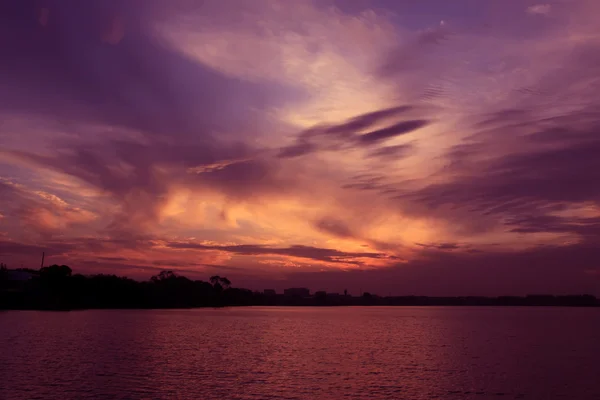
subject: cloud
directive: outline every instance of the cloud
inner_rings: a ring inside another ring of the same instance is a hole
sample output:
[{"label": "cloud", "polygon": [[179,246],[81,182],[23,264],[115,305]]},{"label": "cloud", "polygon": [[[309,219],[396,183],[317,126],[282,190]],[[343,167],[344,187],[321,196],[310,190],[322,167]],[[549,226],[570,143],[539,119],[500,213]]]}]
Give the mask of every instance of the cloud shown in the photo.
[{"label": "cloud", "polygon": [[309,154],[317,149],[317,146],[311,143],[305,142],[297,142],[299,143],[282,148],[279,152],[278,157],[283,158],[292,158],[301,156]]},{"label": "cloud", "polygon": [[334,235],[341,238],[356,238],[356,236],[348,226],[343,222],[334,218],[328,217],[330,218],[322,218],[315,222],[315,225],[318,229]]},{"label": "cloud", "polygon": [[27,231],[48,235],[79,226],[92,223],[97,217],[94,212],[71,205],[56,195],[38,190],[31,190],[21,185],[8,180],[0,180],[0,191],[3,195],[0,201],[0,206],[7,214],[8,223],[18,224]]},{"label": "cloud", "polygon": [[255,2],[234,1],[236,11],[216,1],[205,1],[202,13],[190,12],[159,25],[159,29],[171,43],[185,54],[227,75],[253,82],[275,82],[291,86],[301,92],[291,95],[296,101],[276,107],[275,114],[296,128],[307,128],[316,124],[333,123],[367,111],[380,109],[388,105],[389,87],[370,75],[372,63],[376,62],[382,52],[397,40],[397,29],[391,22],[389,16],[375,11],[369,7],[349,13],[332,4],[309,1],[286,3],[278,0]]},{"label": "cloud", "polygon": [[49,247],[33,245],[12,241],[0,240],[0,248],[1,252],[4,256],[11,255],[35,255],[35,257],[40,256],[44,252],[48,255],[62,255],[73,249],[67,244],[62,244]]},{"label": "cloud", "polygon": [[552,8],[553,7],[549,4],[536,4],[538,5],[534,5],[527,8],[527,13],[537,15],[546,15],[550,13]]},{"label": "cloud", "polygon": [[260,245],[206,245],[197,243],[181,242],[166,243],[166,246],[175,249],[215,250],[225,252],[243,255],[251,255],[255,256],[262,255],[277,255],[304,258],[332,263],[362,264],[358,259],[364,258],[369,259],[393,259],[395,258],[381,253],[365,252],[345,252],[333,249],[319,248],[310,246],[296,245],[284,248],[277,248]]},{"label": "cloud", "polygon": [[455,250],[461,248],[461,246],[455,243],[448,243],[428,244],[416,243],[418,247],[419,246],[427,249],[446,250]]},{"label": "cloud", "polygon": [[413,120],[409,121],[403,121],[393,125],[377,130],[369,132],[360,136],[360,143],[369,144],[409,133],[419,129],[429,124],[429,122],[424,120]]},{"label": "cloud", "polygon": [[[4,111],[20,112],[68,121],[72,124],[77,122],[103,124],[141,131],[147,134],[208,137],[208,131],[221,127],[224,122],[233,125],[250,107],[259,108],[265,92],[264,87],[225,76],[189,59],[176,50],[165,45],[153,31],[151,16],[157,2],[138,3],[104,2],[95,0],[82,4],[55,2],[48,6],[50,21],[44,28],[35,24],[36,1],[25,0],[7,9],[2,15],[2,41],[0,45],[4,56],[1,66],[5,79],[0,83],[4,86],[2,106]],[[114,25],[115,20],[127,33],[110,33],[104,39],[114,45],[103,42],[104,29]],[[227,119],[219,118],[224,114],[234,115],[235,109],[235,116]]]},{"label": "cloud", "polygon": [[[337,218],[329,216],[317,219],[314,223],[315,228],[319,231],[340,239],[347,240],[355,243],[359,243],[364,247],[369,247],[377,250],[385,254],[397,254],[401,251],[403,246],[397,243],[390,243],[383,241],[370,238],[368,234],[352,228],[345,222]],[[389,256],[390,259],[399,260],[401,257],[393,256]]]},{"label": "cloud", "polygon": [[[5,8],[0,19],[0,50],[4,55],[0,64],[1,76],[0,113],[45,121],[46,126],[56,123],[68,132],[49,132],[66,138],[40,142],[46,147],[41,151],[33,150],[23,141],[18,148],[4,148],[0,156],[18,160],[32,170],[46,169],[79,181],[111,197],[119,205],[111,223],[129,231],[154,224],[174,184],[224,191],[235,198],[267,188],[271,184],[279,190],[282,184],[271,177],[269,162],[263,159],[254,159],[258,151],[240,140],[225,140],[222,135],[241,130],[246,138],[257,133],[248,129],[247,120],[253,118],[278,97],[268,88],[280,88],[277,84],[259,84],[228,76],[187,57],[156,35],[154,24],[162,6],[157,2],[129,3],[94,1],[75,4],[49,1],[40,11],[37,2],[26,0]],[[59,220],[78,218],[73,215],[55,215],[39,209],[23,213],[32,221],[46,221],[48,225],[60,225]],[[186,174],[186,170],[226,162],[231,163],[199,177]],[[22,137],[35,135],[19,123]],[[37,9],[40,13],[41,25],[35,18]]]},{"label": "cloud", "polygon": [[412,106],[404,105],[402,106],[394,107],[381,110],[375,111],[354,117],[343,123],[338,125],[332,126],[324,130],[324,133],[344,136],[351,136],[384,120],[404,113],[413,109]]},{"label": "cloud", "polygon": [[363,146],[370,146],[384,140],[410,133],[428,125],[431,121],[423,120],[407,120],[394,123],[378,129],[370,130],[368,129],[395,120],[400,116],[415,110],[414,106],[403,105],[371,112],[353,117],[339,124],[315,126],[299,133],[295,139],[295,143],[280,149],[278,157],[289,158],[302,156],[319,151],[337,151],[346,149],[359,148]]},{"label": "cloud", "polygon": [[350,293],[358,294],[359,290],[382,294],[448,296],[496,296],[505,295],[598,293],[598,276],[589,273],[597,270],[597,266],[600,261],[600,252],[597,246],[588,244],[566,246],[545,246],[518,252],[507,252],[490,250],[482,252],[440,251],[433,249],[424,250],[421,257],[400,266],[368,271],[354,270],[356,271],[296,272],[288,275],[286,281],[279,285],[284,287],[292,282],[300,286],[325,288],[332,291],[342,291],[347,288]]},{"label": "cloud", "polygon": [[410,144],[402,144],[404,145],[387,146],[376,149],[369,153],[369,157],[374,157],[385,158],[387,159],[392,158],[397,159],[409,156],[414,150],[414,146]]},{"label": "cloud", "polygon": [[[596,172],[600,166],[595,155],[600,149],[600,143],[595,137],[595,128],[577,133],[575,126],[558,126],[548,129],[534,129],[525,137],[516,139],[523,147],[529,150],[499,156],[482,161],[475,158],[485,149],[480,146],[457,147],[454,153],[450,153],[450,157],[461,162],[451,164],[457,175],[447,183],[431,185],[413,194],[426,203],[432,205],[452,204],[461,207],[479,205],[480,209],[492,212],[504,212],[524,205],[532,210],[539,208],[540,204],[549,205],[556,203],[576,203],[600,198],[600,192],[588,183],[599,178]],[[470,174],[466,176],[458,173],[465,168],[469,168]],[[478,169],[471,169],[470,159],[477,163]],[[447,170],[451,176],[453,170]],[[500,136],[499,140],[506,140]]]}]

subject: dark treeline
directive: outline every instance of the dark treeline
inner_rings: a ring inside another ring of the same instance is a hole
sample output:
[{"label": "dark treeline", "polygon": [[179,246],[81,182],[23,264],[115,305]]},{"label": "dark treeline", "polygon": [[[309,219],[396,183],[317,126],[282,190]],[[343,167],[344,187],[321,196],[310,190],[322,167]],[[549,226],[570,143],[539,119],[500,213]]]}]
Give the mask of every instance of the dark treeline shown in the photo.
[{"label": "dark treeline", "polygon": [[269,294],[231,287],[231,283],[226,277],[214,276],[207,281],[192,280],[171,271],[163,271],[143,282],[113,275],[96,275],[88,276],[73,274],[68,266],[55,265],[38,270],[22,269],[11,271],[0,265],[0,309],[68,310],[102,308],[107,309],[130,308],[180,308],[267,305],[280,306],[483,306],[577,306],[591,307],[600,306],[600,301],[591,295],[556,296],[548,295],[531,295],[523,297],[451,297],[395,296],[382,297],[366,293],[359,296],[342,295],[319,292],[312,296],[289,296],[278,294]]},{"label": "dark treeline", "polygon": [[209,282],[198,280],[191,280],[170,271],[162,271],[148,281],[142,282],[127,278],[113,275],[96,275],[88,276],[73,274],[68,266],[53,265],[36,270],[21,269],[15,271],[27,275],[26,279],[10,279],[8,270],[4,268],[0,270],[0,309],[68,310],[73,309],[108,308],[167,308],[212,307],[246,305],[254,303],[254,294],[250,290],[231,288],[231,282],[226,278],[215,276],[211,277]]}]

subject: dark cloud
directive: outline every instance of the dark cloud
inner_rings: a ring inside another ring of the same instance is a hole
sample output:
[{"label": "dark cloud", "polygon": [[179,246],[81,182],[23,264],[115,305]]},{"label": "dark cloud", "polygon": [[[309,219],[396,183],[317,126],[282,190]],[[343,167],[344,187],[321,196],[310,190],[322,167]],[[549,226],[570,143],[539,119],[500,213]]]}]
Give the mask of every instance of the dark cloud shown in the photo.
[{"label": "dark cloud", "polygon": [[[34,240],[0,240],[0,257],[1,261],[13,266],[17,264],[24,263],[26,267],[38,268],[42,254],[45,253],[45,259],[46,263],[68,264],[79,273],[105,273],[109,271],[115,273],[124,268],[141,268],[152,263],[147,259],[135,259],[111,255],[126,250],[132,250],[137,253],[146,251],[152,248],[155,244],[153,239],[146,237],[113,238],[107,237],[97,237],[99,238],[62,236],[55,237],[43,236]],[[144,279],[148,276],[139,276]]]},{"label": "dark cloud", "polygon": [[54,243],[48,246],[44,245],[36,245],[12,241],[0,240],[0,255],[5,256],[18,255],[16,256],[28,255],[26,256],[34,255],[36,258],[41,256],[43,252],[47,255],[51,256],[58,255],[64,255],[75,249],[74,247],[68,243]]},{"label": "dark cloud", "polygon": [[431,122],[424,120],[413,120],[409,121],[403,121],[387,127],[366,133],[360,136],[360,142],[366,144],[372,144],[380,141],[412,132],[421,128],[429,124]]},{"label": "dark cloud", "polygon": [[428,249],[445,250],[455,250],[460,248],[463,247],[456,243],[430,243],[426,244],[420,243],[416,243],[417,246]]},{"label": "dark cloud", "polygon": [[352,231],[344,222],[334,218],[329,217],[325,218],[322,218],[316,221],[314,225],[317,229],[326,233],[342,238],[355,238],[356,236]]},{"label": "dark cloud", "polygon": [[587,237],[590,239],[600,237],[600,217],[563,217],[552,215],[522,215],[511,218],[506,221],[506,226],[514,226],[511,231],[519,233],[538,233],[542,232],[561,233],[573,233],[583,237]]},{"label": "dark cloud", "polygon": [[433,206],[447,204],[463,207],[480,206],[487,211],[505,211],[509,208],[515,208],[525,203],[538,207],[539,203],[599,201],[600,197],[600,188],[592,183],[600,179],[600,158],[596,157],[600,149],[600,141],[593,143],[577,143],[557,148],[543,148],[529,152],[501,157],[486,163],[480,163],[480,171],[474,171],[468,176],[458,178],[449,183],[432,185],[414,194],[419,200]]},{"label": "dark cloud", "polygon": [[[224,124],[241,129],[249,116],[250,108],[262,108],[267,100],[265,85],[254,84],[226,77],[186,57],[176,50],[168,47],[163,40],[155,36],[152,24],[158,2],[92,0],[84,2],[71,1],[42,1],[24,0],[19,2],[2,2],[3,11],[0,15],[0,51],[3,55],[0,64],[1,78],[0,111],[19,112],[72,122],[99,123],[132,129],[146,133],[173,136],[201,136],[206,140],[208,130],[222,129]],[[107,43],[101,39],[116,17],[123,20],[125,35],[116,45]],[[46,8],[50,21],[44,27],[37,19],[41,8]]]},{"label": "dark cloud", "polygon": [[599,284],[600,247],[592,244],[579,244],[570,246],[543,246],[524,251],[500,251],[488,250],[480,252],[448,251],[439,251],[435,249],[424,249],[422,254],[414,260],[397,266],[376,270],[348,271],[300,272],[288,274],[287,280],[281,284],[285,285],[291,282],[300,286],[324,288],[333,291],[341,291],[347,289],[354,294],[364,291],[381,294],[407,295],[456,296],[481,295],[488,296],[542,294],[580,294],[585,293],[600,295]]},{"label": "dark cloud", "polygon": [[241,198],[272,193],[280,193],[292,184],[287,176],[282,176],[273,161],[263,157],[256,151],[242,144],[216,145],[205,147],[199,147],[149,141],[143,144],[130,141],[108,141],[104,144],[94,146],[82,145],[56,149],[55,155],[41,155],[19,152],[10,153],[40,168],[50,169],[76,178],[110,196],[111,200],[122,206],[122,212],[114,218],[111,227],[116,230],[130,231],[154,222],[166,200],[171,187],[176,184],[190,188],[216,190],[232,198]]},{"label": "dark cloud", "polygon": [[506,127],[512,125],[512,124],[521,125],[527,122],[531,121],[532,116],[530,110],[514,108],[512,109],[506,109],[493,112],[483,116],[482,120],[475,124],[476,128],[484,129],[482,128],[502,126]]},{"label": "dark cloud", "polygon": [[236,245],[230,246],[208,245],[186,242],[169,242],[166,247],[176,249],[214,250],[243,255],[277,255],[311,259],[321,261],[336,263],[342,263],[361,264],[354,259],[359,258],[386,259],[390,257],[382,253],[364,252],[345,252],[333,249],[321,248],[309,246],[295,245],[283,248],[276,248],[259,245]]},{"label": "dark cloud", "polygon": [[[317,230],[336,237],[344,239],[354,239],[363,242],[365,247],[368,246],[382,252],[396,251],[403,247],[399,245],[371,239],[356,232],[348,226],[345,222],[333,217],[325,217],[317,220],[312,224]],[[394,259],[397,257],[391,257]]]},{"label": "dark cloud", "polygon": [[[597,133],[600,128],[600,110],[595,92],[598,88],[597,69],[600,51],[597,45],[574,48],[565,58],[565,64],[546,70],[528,90],[511,93],[508,107],[492,110],[480,116],[470,116],[467,122],[472,133],[445,155],[447,163],[437,172],[422,182],[421,188],[412,190],[401,188],[394,194],[404,212],[444,219],[452,226],[462,227],[464,234],[484,233],[493,230],[502,230],[523,235],[546,232],[565,235],[571,238],[578,236],[585,241],[591,240],[597,229],[593,208],[600,203],[600,191],[595,183],[600,179],[600,163],[597,155],[600,150],[600,141]],[[583,206],[588,207],[589,218],[574,212]],[[437,183],[427,184],[432,177]]]},{"label": "dark cloud", "polygon": [[290,158],[302,156],[310,153],[317,150],[317,146],[311,143],[307,142],[300,142],[295,144],[281,149],[277,157],[284,158]]},{"label": "dark cloud", "polygon": [[41,238],[33,241],[18,241],[16,240],[12,243],[19,243],[24,246],[31,246],[33,242],[36,246],[46,248],[53,252],[64,254],[70,252],[81,254],[82,253],[93,253],[101,255],[108,252],[118,252],[124,250],[137,250],[141,251],[149,249],[155,245],[157,239],[152,236],[135,236],[114,238],[106,236],[100,237],[89,237],[85,236],[73,237]]},{"label": "dark cloud", "polygon": [[[247,274],[248,270],[246,268],[217,264],[186,263],[174,260],[160,260],[155,264],[152,263],[148,264],[146,260],[138,259],[133,260],[125,260],[121,262],[104,260],[97,261],[81,260],[73,260],[72,264],[75,273],[96,274],[114,274],[144,281],[164,270],[169,270],[193,280],[201,280],[208,281],[210,276],[216,275],[227,276],[233,283],[237,287],[248,287],[248,283],[254,282],[263,290],[262,285],[265,279],[273,276],[272,272],[263,274],[264,271],[257,269],[261,266],[256,266],[251,275]],[[249,287],[255,287],[251,283]]]},{"label": "dark cloud", "polygon": [[[43,1],[24,0],[19,2],[0,2],[0,113],[45,119],[48,124],[55,121],[70,134],[69,139],[52,141],[54,152],[44,155],[8,151],[32,164],[72,176],[107,194],[122,207],[122,212],[109,224],[119,230],[133,230],[154,220],[172,184],[206,185],[234,196],[255,193],[273,183],[279,191],[281,182],[271,177],[270,167],[265,159],[249,161],[258,151],[224,136],[237,134],[240,141],[255,133],[248,130],[248,119],[256,120],[257,111],[281,103],[283,98],[290,90],[263,82],[259,84],[228,77],[186,56],[156,35],[154,23],[168,13],[191,11],[184,5],[154,1],[133,1],[93,0],[84,2],[47,0]],[[226,165],[198,176],[187,172],[190,168]],[[123,33],[113,38],[115,17],[122,26]],[[35,139],[36,132],[21,132],[24,138]],[[98,135],[107,135],[100,142]]]},{"label": "dark cloud", "polygon": [[354,176],[349,179],[350,183],[343,184],[341,187],[343,189],[350,189],[368,191],[375,191],[381,193],[388,193],[386,194],[395,193],[397,190],[393,184],[389,183],[389,177],[384,175],[370,174],[366,174],[362,175]]},{"label": "dark cloud", "polygon": [[147,280],[152,276],[157,274],[161,271],[167,269],[185,276],[192,279],[199,278],[207,278],[204,273],[193,270],[174,267],[167,268],[160,266],[137,264],[133,261],[113,262],[105,260],[95,261],[97,260],[69,260],[72,267],[75,273],[83,273],[87,275],[104,274],[114,274],[140,280]]},{"label": "dark cloud", "polygon": [[295,143],[280,150],[279,157],[288,158],[301,156],[321,150],[338,150],[372,144],[379,141],[411,132],[427,125],[430,121],[422,120],[412,120],[400,122],[384,128],[365,133],[362,131],[416,109],[415,106],[403,105],[372,112],[357,116],[337,125],[316,126],[300,133],[297,137]]},{"label": "dark cloud", "polygon": [[324,133],[346,136],[350,136],[355,134],[378,123],[385,119],[399,115],[413,109],[412,106],[405,105],[401,106],[390,108],[368,113],[352,118],[344,123],[330,127],[324,130]]},{"label": "dark cloud", "polygon": [[286,191],[291,190],[294,183],[290,176],[281,173],[281,165],[279,165],[277,160],[271,160],[264,158],[259,158],[251,160],[245,160],[228,164],[222,168],[218,168],[208,172],[197,174],[197,181],[190,181],[190,183],[196,183],[202,186],[213,188],[233,198],[240,199],[247,199],[258,195],[281,194]]},{"label": "dark cloud", "polygon": [[99,256],[97,257],[95,257],[99,260],[111,262],[126,262],[130,260],[128,258],[120,257],[119,257]]},{"label": "dark cloud", "polygon": [[382,147],[374,150],[369,153],[369,157],[389,159],[400,159],[409,156],[414,151],[414,146],[410,144],[405,144],[401,145],[398,145]]},{"label": "dark cloud", "polygon": [[412,192],[405,191],[396,197],[402,204],[406,201],[421,209],[421,213],[432,215],[437,210],[443,210],[449,220],[454,213],[472,221],[496,220],[496,224],[504,224],[509,231],[521,233],[545,232],[570,233],[587,236],[595,232],[595,221],[578,217],[556,217],[557,212],[580,207],[584,204],[600,204],[600,188],[595,184],[600,178],[600,140],[597,134],[600,123],[600,113],[594,114],[592,107],[587,110],[565,114],[556,118],[534,118],[531,113],[514,110],[502,111],[487,119],[495,129],[474,135],[467,141],[456,146],[447,154],[448,164],[439,173],[444,183],[433,184]]}]

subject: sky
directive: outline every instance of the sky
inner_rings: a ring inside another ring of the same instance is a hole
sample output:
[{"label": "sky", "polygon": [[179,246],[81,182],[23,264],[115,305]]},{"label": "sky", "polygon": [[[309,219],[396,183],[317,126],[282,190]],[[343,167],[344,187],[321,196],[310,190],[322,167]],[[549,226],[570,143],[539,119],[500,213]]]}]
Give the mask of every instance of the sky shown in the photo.
[{"label": "sky", "polygon": [[596,0],[556,0],[543,3],[525,0],[194,0],[0,0],[0,260],[10,267],[38,268],[44,251],[47,264],[66,264],[83,274],[111,273],[144,280],[166,268],[195,279],[226,275],[237,286],[260,289],[301,286],[333,292],[436,295],[600,294],[600,29],[596,24],[600,5]]}]

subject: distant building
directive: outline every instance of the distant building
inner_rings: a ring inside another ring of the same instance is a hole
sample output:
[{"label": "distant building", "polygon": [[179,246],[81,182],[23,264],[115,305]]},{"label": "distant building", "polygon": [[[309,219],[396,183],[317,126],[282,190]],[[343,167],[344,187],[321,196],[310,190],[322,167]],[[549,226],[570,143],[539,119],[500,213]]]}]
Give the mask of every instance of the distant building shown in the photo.
[{"label": "distant building", "polygon": [[309,297],[310,295],[310,290],[306,288],[290,288],[284,290],[284,295],[289,296]]},{"label": "distant building", "polygon": [[339,293],[327,293],[327,297],[333,298],[337,298],[341,296],[340,295]]},{"label": "distant building", "polygon": [[31,279],[36,275],[30,272],[22,270],[7,270],[8,274],[8,280],[11,281],[26,281]]},{"label": "distant building", "polygon": [[263,293],[265,294],[263,295],[270,296],[274,296],[276,295],[276,291],[272,289],[265,289]]}]

